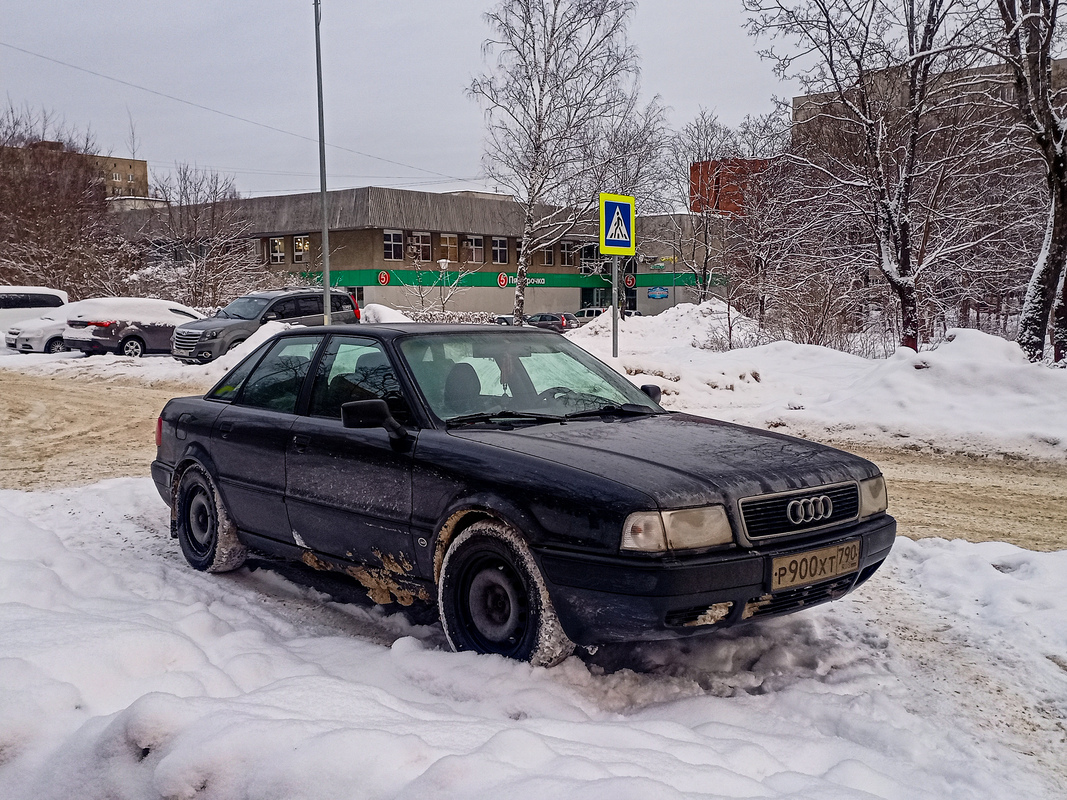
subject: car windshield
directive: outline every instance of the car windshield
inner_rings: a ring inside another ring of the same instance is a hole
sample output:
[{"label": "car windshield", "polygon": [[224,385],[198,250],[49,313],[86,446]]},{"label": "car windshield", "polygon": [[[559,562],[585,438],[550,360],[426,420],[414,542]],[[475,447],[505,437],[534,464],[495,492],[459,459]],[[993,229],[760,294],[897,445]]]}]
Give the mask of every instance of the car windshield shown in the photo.
[{"label": "car windshield", "polygon": [[595,416],[597,412],[637,414],[663,413],[661,408],[630,382],[573,343],[561,337],[518,331],[450,333],[411,336],[401,340],[400,350],[431,409],[442,420],[453,423],[521,419],[537,422],[557,420],[572,416]]},{"label": "car windshield", "polygon": [[242,297],[233,301],[218,312],[219,316],[230,318],[249,320],[258,318],[270,300],[265,298]]}]

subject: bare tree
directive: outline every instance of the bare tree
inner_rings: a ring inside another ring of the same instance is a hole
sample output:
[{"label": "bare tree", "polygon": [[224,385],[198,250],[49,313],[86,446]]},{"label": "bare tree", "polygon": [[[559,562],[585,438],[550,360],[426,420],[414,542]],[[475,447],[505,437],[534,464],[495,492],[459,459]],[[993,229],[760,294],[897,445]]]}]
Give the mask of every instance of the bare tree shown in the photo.
[{"label": "bare tree", "polygon": [[485,16],[492,33],[483,50],[496,59],[490,71],[473,80],[468,93],[483,104],[488,126],[484,160],[487,175],[514,195],[523,208],[523,229],[519,244],[514,314],[518,325],[523,318],[527,275],[534,253],[557,243],[583,221],[590,221],[595,204],[619,154],[614,147],[635,118],[662,121],[654,109],[639,110],[637,99],[637,56],[627,37],[627,28],[636,0],[503,0]]},{"label": "bare tree", "polygon": [[1006,100],[1015,107],[1029,140],[1041,161],[1046,193],[1046,217],[1043,241],[1027,286],[1019,325],[1018,342],[1031,361],[1041,360],[1051,317],[1053,321],[1054,360],[1067,359],[1067,284],[1064,280],[1067,260],[1067,114],[1062,81],[1054,81],[1054,52],[1063,35],[1058,16],[1059,0],[996,0],[992,15],[995,20],[995,33],[989,45],[1014,91],[996,93],[996,99]]},{"label": "bare tree", "polygon": [[[458,321],[471,315],[459,314],[447,308],[452,300],[469,289],[467,278],[479,270],[471,266],[473,252],[465,242],[458,252],[459,261],[451,262],[446,257],[432,263],[423,260],[420,246],[416,244],[410,245],[407,250],[412,265],[411,280],[403,285],[403,292],[411,301],[403,308],[415,321],[424,322]],[[489,314],[479,316],[480,321],[489,321]]]},{"label": "bare tree", "polygon": [[9,104],[0,111],[0,282],[43,284],[66,290],[73,300],[96,294],[111,293],[135,263],[136,253],[120,235],[112,217],[107,212],[103,176],[95,159],[96,149],[93,134],[64,125],[49,112]]},{"label": "bare tree", "polygon": [[901,345],[917,349],[920,335],[920,297],[917,286],[926,271],[982,239],[973,227],[974,217],[953,204],[959,195],[949,189],[962,173],[972,179],[992,157],[972,140],[963,143],[960,114],[974,113],[946,88],[950,76],[966,66],[967,44],[976,19],[960,0],[744,0],[752,33],[789,39],[789,52],[766,50],[781,75],[797,78],[808,94],[794,110],[794,159],[813,176],[819,191],[849,198],[854,212],[867,226],[878,269],[894,293],[900,316]]},{"label": "bare tree", "polygon": [[171,174],[155,181],[154,194],[165,203],[136,217],[140,225],[134,237],[142,246],[143,266],[129,277],[128,285],[138,294],[167,297],[194,307],[208,308],[218,306],[246,292],[278,285],[283,277],[270,271],[249,235],[249,222],[243,215],[232,178],[185,164],[177,164]]}]

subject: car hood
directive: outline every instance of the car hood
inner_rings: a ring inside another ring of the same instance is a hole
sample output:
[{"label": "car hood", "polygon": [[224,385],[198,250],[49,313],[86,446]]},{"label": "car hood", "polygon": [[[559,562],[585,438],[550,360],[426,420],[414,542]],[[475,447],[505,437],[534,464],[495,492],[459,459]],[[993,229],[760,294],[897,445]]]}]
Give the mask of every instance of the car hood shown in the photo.
[{"label": "car hood", "polygon": [[787,491],[873,477],[881,472],[869,461],[833,448],[780,434],[686,414],[669,414],[607,422],[602,419],[578,420],[562,424],[543,424],[506,430],[483,427],[451,430],[452,435],[536,457],[595,474],[652,496],[663,510],[712,503],[731,504],[738,499],[760,494]]},{"label": "car hood", "polygon": [[43,317],[29,320],[21,321],[10,327],[17,328],[21,334],[38,334],[50,330],[61,331],[66,325],[66,318],[58,319]]}]

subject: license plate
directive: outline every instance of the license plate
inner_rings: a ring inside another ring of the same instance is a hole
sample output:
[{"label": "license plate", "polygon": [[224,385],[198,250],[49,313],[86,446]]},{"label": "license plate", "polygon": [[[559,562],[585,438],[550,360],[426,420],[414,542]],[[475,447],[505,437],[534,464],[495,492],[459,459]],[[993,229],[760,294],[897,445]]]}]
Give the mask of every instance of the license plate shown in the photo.
[{"label": "license plate", "polygon": [[175,348],[173,351],[173,355],[184,356],[192,356],[192,350],[190,349]]},{"label": "license plate", "polygon": [[772,572],[771,591],[801,586],[840,576],[858,570],[860,551],[860,540],[852,540],[840,544],[825,548],[777,558],[772,561]]}]

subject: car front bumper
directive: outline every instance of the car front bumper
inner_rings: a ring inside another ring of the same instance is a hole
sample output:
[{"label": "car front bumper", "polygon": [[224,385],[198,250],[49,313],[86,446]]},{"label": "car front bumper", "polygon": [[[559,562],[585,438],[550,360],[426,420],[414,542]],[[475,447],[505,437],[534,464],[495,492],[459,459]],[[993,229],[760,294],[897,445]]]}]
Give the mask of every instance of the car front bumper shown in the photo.
[{"label": "car front bumper", "polygon": [[[769,616],[777,616],[842,597],[870,577],[889,554],[897,532],[894,518],[885,515],[841,529],[832,538],[758,551],[734,551],[681,560],[640,563],[631,558],[597,556],[545,550],[536,553],[551,598],[566,634],[579,645],[681,638]],[[859,568],[854,572],[800,587],[771,592],[771,564],[775,558],[810,551],[857,539],[861,542]]]},{"label": "car front bumper", "polygon": [[226,346],[221,338],[199,340],[191,348],[179,348],[172,341],[171,354],[174,358],[187,363],[205,363],[215,359],[226,351]]}]

